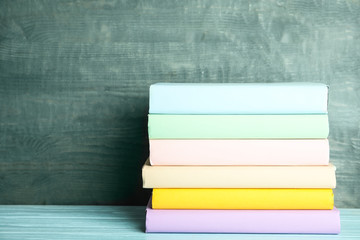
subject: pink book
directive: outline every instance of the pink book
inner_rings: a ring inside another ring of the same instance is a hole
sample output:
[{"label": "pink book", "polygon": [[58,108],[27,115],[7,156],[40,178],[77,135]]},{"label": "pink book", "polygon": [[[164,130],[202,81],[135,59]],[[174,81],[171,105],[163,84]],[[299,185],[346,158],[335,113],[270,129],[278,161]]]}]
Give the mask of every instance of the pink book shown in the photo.
[{"label": "pink book", "polygon": [[329,165],[329,143],[327,139],[252,139],[248,140],[238,139],[197,139],[191,140],[183,139],[179,140],[175,139],[162,139],[156,140],[150,139],[150,161],[151,165]]}]

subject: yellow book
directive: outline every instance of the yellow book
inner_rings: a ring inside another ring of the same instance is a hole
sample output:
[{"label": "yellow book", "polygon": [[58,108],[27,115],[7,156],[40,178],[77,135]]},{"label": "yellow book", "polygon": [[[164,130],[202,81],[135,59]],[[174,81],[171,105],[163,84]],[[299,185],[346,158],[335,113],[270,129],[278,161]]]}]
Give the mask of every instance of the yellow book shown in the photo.
[{"label": "yellow book", "polygon": [[152,209],[333,209],[334,201],[333,193],[332,189],[153,189],[152,204]]}]

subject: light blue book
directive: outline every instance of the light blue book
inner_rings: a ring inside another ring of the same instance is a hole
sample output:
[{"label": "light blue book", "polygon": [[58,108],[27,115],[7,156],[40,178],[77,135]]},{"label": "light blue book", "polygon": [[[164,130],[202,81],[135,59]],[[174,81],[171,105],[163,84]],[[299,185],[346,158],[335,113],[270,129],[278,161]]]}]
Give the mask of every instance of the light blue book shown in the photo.
[{"label": "light blue book", "polygon": [[328,96],[328,86],[321,83],[292,82],[288,83],[157,83],[150,86],[150,92],[149,113],[154,114],[327,114]]}]

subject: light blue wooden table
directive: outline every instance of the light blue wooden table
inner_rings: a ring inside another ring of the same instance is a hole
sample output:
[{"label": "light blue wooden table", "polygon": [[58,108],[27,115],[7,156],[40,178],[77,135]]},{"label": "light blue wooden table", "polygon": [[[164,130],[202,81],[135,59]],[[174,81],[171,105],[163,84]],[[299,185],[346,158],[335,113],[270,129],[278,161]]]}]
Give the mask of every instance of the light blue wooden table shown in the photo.
[{"label": "light blue wooden table", "polygon": [[282,234],[164,234],[144,233],[145,211],[145,207],[113,206],[26,206],[0,205],[0,240],[27,239],[90,239],[102,240],[113,239],[119,240],[124,239],[130,240],[133,239],[165,240],[198,239],[217,239],[221,240],[232,239],[321,239],[360,239],[360,209],[341,209],[341,219],[342,231],[340,235],[304,235]]}]

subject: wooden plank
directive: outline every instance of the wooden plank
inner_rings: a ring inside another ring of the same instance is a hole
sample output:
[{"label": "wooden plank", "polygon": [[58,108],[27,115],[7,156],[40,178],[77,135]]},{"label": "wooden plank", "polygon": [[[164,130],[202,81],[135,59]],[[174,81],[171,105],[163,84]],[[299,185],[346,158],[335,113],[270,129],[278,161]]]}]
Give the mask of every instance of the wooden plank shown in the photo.
[{"label": "wooden plank", "polygon": [[141,189],[141,166],[148,154],[146,114],[148,106],[148,87],[153,82],[262,82],[307,81],[322,82],[330,85],[330,98],[329,103],[331,160],[337,167],[338,185],[335,196],[337,207],[360,207],[360,137],[359,78],[360,40],[359,19],[360,5],[358,1],[313,1],[241,0],[154,1],[150,0],[129,1],[67,0],[60,1],[42,0],[1,0],[0,8],[0,204],[145,204],[150,193]]},{"label": "wooden plank", "polygon": [[342,229],[340,235],[314,235],[280,234],[164,234],[144,233],[145,213],[145,206],[136,207],[124,206],[24,206],[20,205],[16,206],[8,206],[2,205],[0,208],[0,236],[4,239],[70,239],[136,239],[208,239],[284,239],[356,239],[360,238],[360,209],[340,209],[341,213],[341,225]]}]

